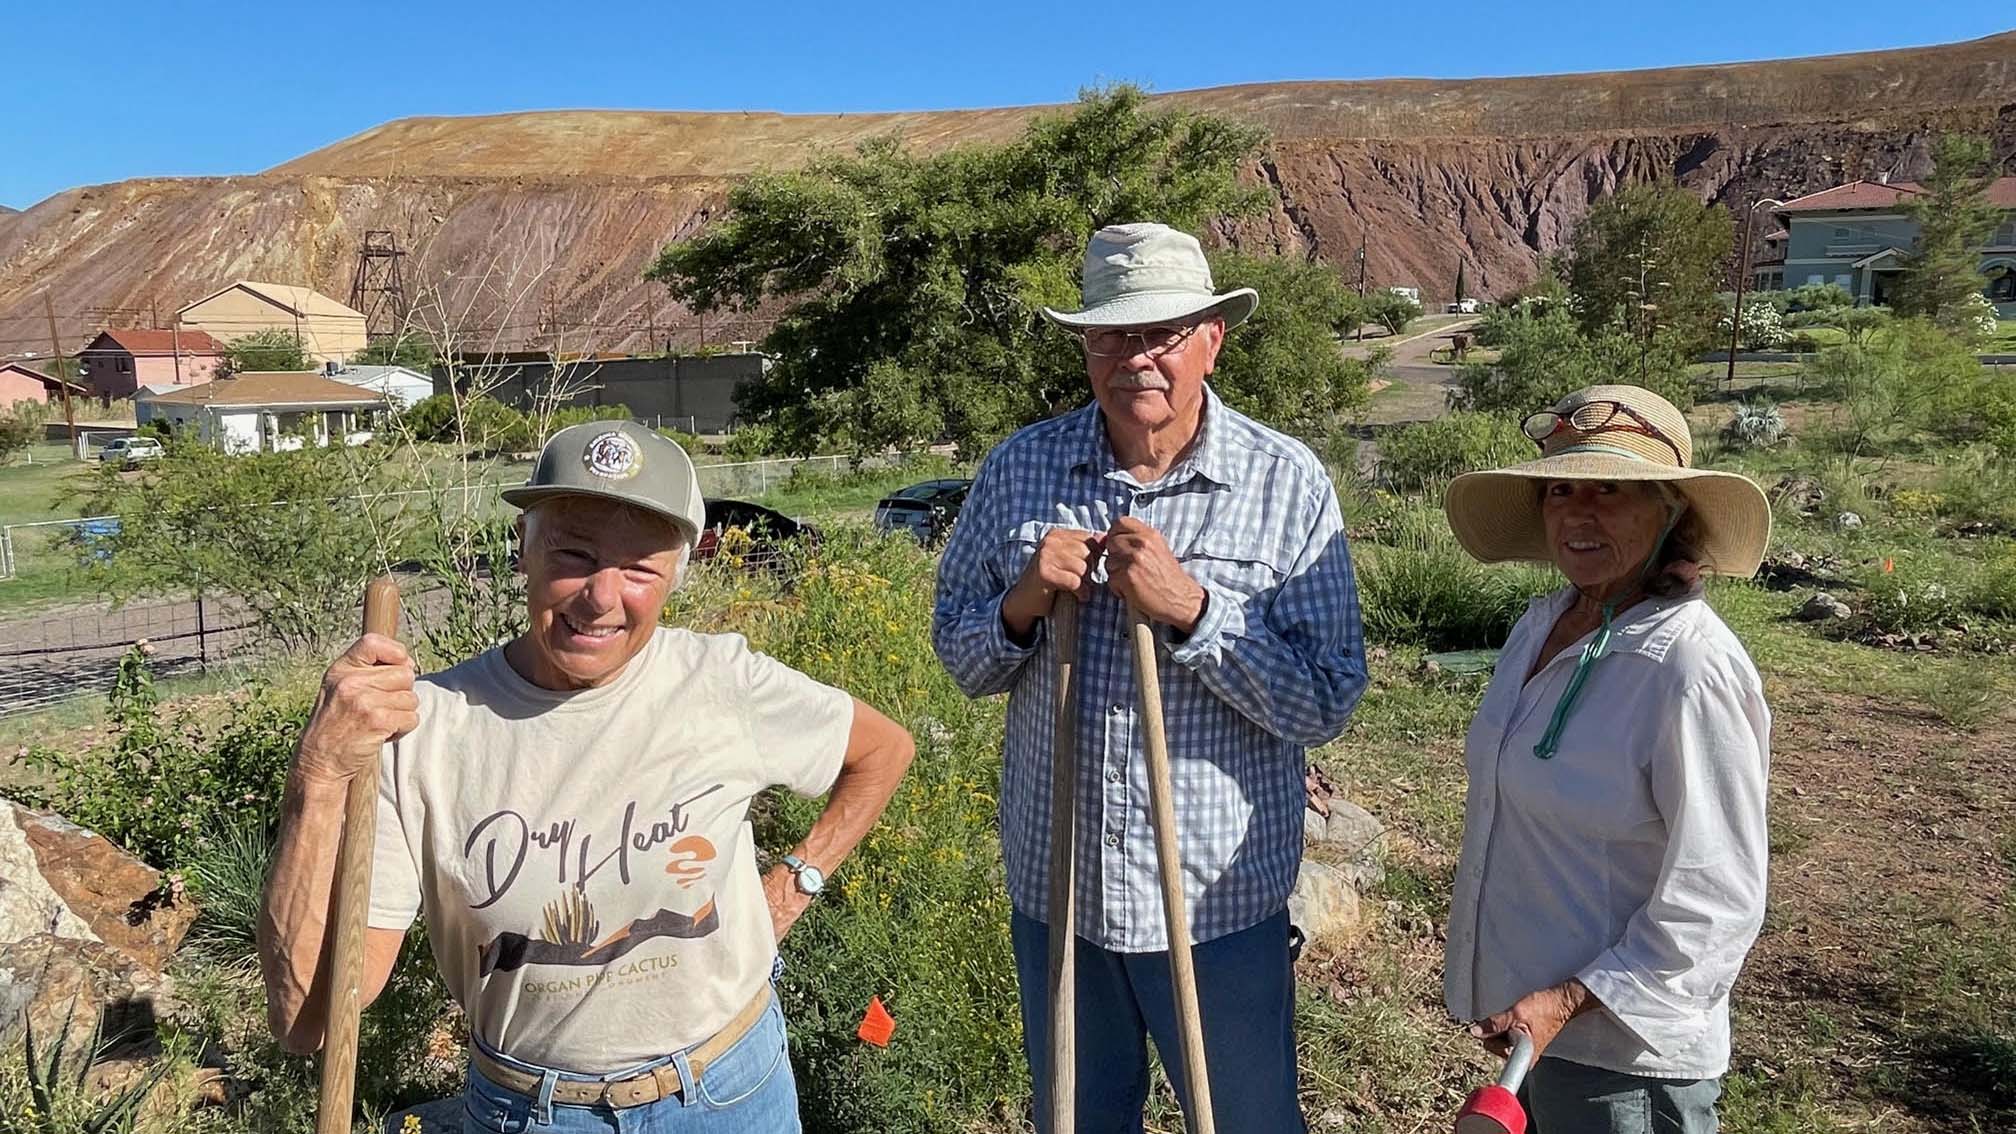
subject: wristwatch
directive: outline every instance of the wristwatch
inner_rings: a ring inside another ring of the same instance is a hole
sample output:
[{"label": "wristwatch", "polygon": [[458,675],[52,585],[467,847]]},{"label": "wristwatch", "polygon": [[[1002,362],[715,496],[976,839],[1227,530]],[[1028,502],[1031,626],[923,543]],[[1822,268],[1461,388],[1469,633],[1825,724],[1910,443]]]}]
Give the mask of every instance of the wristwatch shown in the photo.
[{"label": "wristwatch", "polygon": [[781,860],[794,876],[796,887],[800,893],[814,897],[820,894],[823,889],[825,879],[822,870],[793,855],[786,855]]}]

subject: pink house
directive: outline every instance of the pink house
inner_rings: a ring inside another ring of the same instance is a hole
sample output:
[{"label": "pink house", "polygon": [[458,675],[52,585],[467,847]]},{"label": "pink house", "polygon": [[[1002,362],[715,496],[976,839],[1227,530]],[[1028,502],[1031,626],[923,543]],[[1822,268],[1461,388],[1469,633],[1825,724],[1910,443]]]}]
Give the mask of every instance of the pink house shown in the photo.
[{"label": "pink house", "polygon": [[75,356],[84,364],[85,383],[91,395],[103,402],[132,396],[140,386],[152,385],[195,385],[209,382],[222,356],[222,344],[201,330],[106,329]]},{"label": "pink house", "polygon": [[[55,403],[61,400],[60,383],[56,378],[17,363],[0,364],[0,413],[18,402]],[[75,384],[70,384],[72,398],[83,398],[87,391]]]}]

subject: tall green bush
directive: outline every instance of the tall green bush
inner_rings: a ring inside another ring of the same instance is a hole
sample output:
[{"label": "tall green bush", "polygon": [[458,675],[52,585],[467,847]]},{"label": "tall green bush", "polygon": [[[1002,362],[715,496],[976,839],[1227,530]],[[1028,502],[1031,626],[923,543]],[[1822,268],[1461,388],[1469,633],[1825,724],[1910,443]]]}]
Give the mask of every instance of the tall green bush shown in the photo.
[{"label": "tall green bush", "polygon": [[1403,492],[1417,491],[1465,472],[1508,465],[1538,457],[1536,445],[1522,433],[1516,420],[1504,415],[1460,411],[1430,421],[1408,424],[1379,438],[1379,472],[1390,487]]},{"label": "tall green bush", "polygon": [[1462,367],[1452,399],[1456,408],[1521,416],[1552,405],[1564,395],[1594,384],[1627,384],[1643,386],[1657,392],[1684,411],[1694,404],[1697,386],[1688,374],[1689,358],[1678,339],[1662,332],[1645,341],[1611,329],[1584,334],[1566,307],[1555,306],[1530,317],[1505,319],[1501,326],[1500,358]]},{"label": "tall green bush", "polygon": [[491,452],[511,452],[527,450],[534,446],[533,431],[524,414],[487,396],[464,396],[444,393],[432,395],[410,406],[400,417],[401,427],[415,440],[464,444]]},{"label": "tall green bush", "polygon": [[1437,651],[1500,647],[1532,598],[1561,585],[1553,571],[1527,565],[1482,565],[1463,551],[1438,510],[1417,509],[1406,516],[1397,532],[1377,546],[1363,548],[1358,569],[1365,635],[1372,641]]},{"label": "tall green bush", "polygon": [[166,870],[181,869],[229,833],[242,828],[263,830],[277,818],[282,787],[295,740],[307,719],[307,701],[256,688],[219,706],[162,708],[144,653],[137,648],[122,657],[109,701],[109,737],[105,745],[79,753],[31,748],[27,762],[46,782],[28,792],[34,802],[95,831],[154,866]]}]

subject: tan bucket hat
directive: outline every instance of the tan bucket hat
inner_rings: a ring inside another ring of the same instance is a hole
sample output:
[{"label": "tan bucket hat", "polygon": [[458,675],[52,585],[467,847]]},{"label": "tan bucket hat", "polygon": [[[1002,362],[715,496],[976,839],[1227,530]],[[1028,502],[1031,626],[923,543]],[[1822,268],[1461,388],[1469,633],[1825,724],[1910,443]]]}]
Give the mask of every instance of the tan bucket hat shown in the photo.
[{"label": "tan bucket hat", "polygon": [[1222,317],[1228,330],[1247,319],[1257,307],[1258,295],[1251,287],[1216,294],[1203,248],[1195,237],[1160,223],[1138,223],[1107,226],[1094,233],[1087,246],[1081,273],[1081,310],[1067,313],[1046,307],[1041,312],[1049,321],[1072,330],[1153,325],[1174,322],[1213,312]]},{"label": "tan bucket hat", "polygon": [[[1692,467],[1692,438],[1685,418],[1670,402],[1646,388],[1629,385],[1599,385],[1571,393],[1551,408],[1555,432],[1540,441],[1542,456],[1536,460],[1500,469],[1463,474],[1449,484],[1444,508],[1457,539],[1470,554],[1484,562],[1517,561],[1553,563],[1546,541],[1538,482],[1552,479],[1667,482],[1688,500],[1698,531],[1702,570],[1740,579],[1755,575],[1769,544],[1772,513],[1762,489],[1743,475]],[[1527,420],[1549,424],[1545,413]]]}]

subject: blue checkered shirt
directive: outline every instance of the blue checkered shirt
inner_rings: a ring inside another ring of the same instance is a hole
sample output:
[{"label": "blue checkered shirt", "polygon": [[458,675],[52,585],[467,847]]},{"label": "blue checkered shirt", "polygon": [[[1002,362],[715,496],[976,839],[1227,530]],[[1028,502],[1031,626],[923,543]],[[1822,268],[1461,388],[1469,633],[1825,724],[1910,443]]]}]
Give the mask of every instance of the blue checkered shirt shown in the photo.
[{"label": "blue checkered shirt", "polygon": [[[1340,735],[1366,683],[1359,605],[1335,492],[1321,463],[1305,446],[1226,407],[1207,389],[1203,434],[1184,461],[1155,483],[1141,484],[1116,463],[1096,404],[1023,429],[994,450],[983,463],[939,567],[934,625],[935,651],[968,695],[1009,694],[999,819],[1011,901],[1025,915],[1047,921],[1055,656],[1042,622],[1027,647],[1009,640],[999,608],[1046,531],[1063,525],[1060,504],[1084,527],[1102,528],[1121,515],[1138,517],[1161,532],[1184,567],[1210,594],[1202,620],[1185,640],[1159,626],[1161,681],[1184,884],[1193,939],[1202,942],[1250,927],[1283,908],[1301,863],[1306,749]],[[1080,617],[1077,818],[1078,932],[1093,944],[1122,953],[1167,949],[1125,603],[1100,585]]]}]

